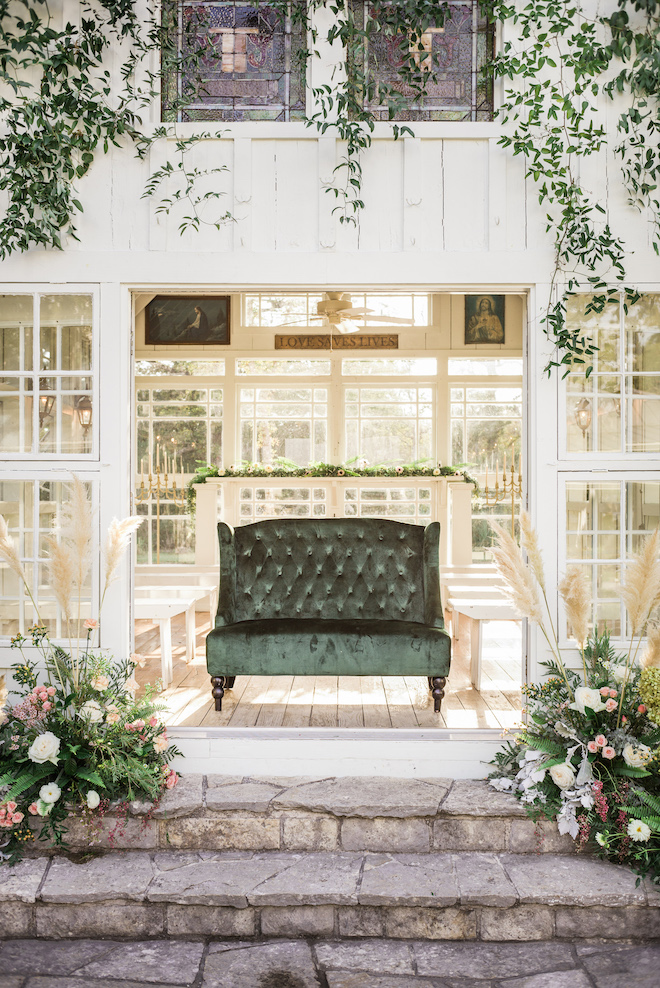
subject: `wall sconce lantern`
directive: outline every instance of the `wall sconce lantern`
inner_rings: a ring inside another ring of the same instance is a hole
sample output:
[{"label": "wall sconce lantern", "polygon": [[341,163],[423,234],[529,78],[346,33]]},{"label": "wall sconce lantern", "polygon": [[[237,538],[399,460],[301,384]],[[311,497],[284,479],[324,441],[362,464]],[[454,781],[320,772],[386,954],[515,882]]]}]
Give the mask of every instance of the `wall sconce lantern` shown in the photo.
[{"label": "wall sconce lantern", "polygon": [[587,398],[583,398],[575,405],[574,415],[576,423],[584,435],[585,435],[591,424],[592,416],[591,403]]},{"label": "wall sconce lantern", "polygon": [[40,381],[39,390],[40,390],[39,401],[39,422],[40,428],[43,428],[46,421],[52,417],[52,412],[54,404],[55,398],[54,394],[44,393],[51,390],[45,382]]},{"label": "wall sconce lantern", "polygon": [[77,399],[75,408],[80,424],[84,431],[85,436],[92,426],[92,402],[88,396],[82,396]]}]

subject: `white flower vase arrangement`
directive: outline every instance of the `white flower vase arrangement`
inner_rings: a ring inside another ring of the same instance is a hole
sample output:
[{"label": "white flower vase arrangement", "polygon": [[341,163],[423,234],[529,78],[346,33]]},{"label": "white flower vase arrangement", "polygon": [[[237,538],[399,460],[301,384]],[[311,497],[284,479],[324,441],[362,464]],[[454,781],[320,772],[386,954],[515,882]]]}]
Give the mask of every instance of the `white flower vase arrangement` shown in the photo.
[{"label": "white flower vase arrangement", "polygon": [[659,532],[649,535],[626,569],[626,583],[619,589],[629,617],[630,639],[626,655],[615,654],[607,632],[588,634],[592,605],[589,583],[578,567],[570,569],[558,587],[572,633],[579,646],[582,670],[569,670],[563,660],[547,599],[545,578],[537,536],[524,512],[521,516],[521,550],[509,534],[496,525],[493,555],[511,600],[521,615],[538,625],[552,653],[546,681],[525,687],[528,721],[496,757],[490,783],[497,790],[513,793],[526,807],[531,818],[556,819],[560,833],[569,835],[580,844],[613,861],[626,864],[639,874],[660,884],[660,693],[656,694],[660,669],[660,627],[650,619],[660,600]]},{"label": "white flower vase arrangement", "polygon": [[[4,518],[0,517],[0,559],[19,577],[33,603],[37,621],[25,637],[18,633],[11,645],[21,652],[22,660],[12,667],[19,690],[12,700],[0,677],[0,860],[14,864],[35,836],[65,846],[66,821],[71,812],[80,812],[94,831],[111,803],[143,799],[155,801],[177,782],[178,775],[168,764],[178,752],[169,742],[154,699],[156,690],[147,686],[143,697],[135,699],[139,686],[132,673],[143,661],[136,654],[119,664],[91,642],[99,627],[98,620],[82,617],[84,589],[92,561],[92,511],[84,485],[74,476],[71,497],[65,509],[60,537],[49,539],[49,580],[62,612],[68,632],[68,650],[49,639]],[[135,517],[111,523],[104,550],[105,575],[101,606],[134,530],[143,519]],[[41,653],[46,675],[38,675],[33,649]]]}]

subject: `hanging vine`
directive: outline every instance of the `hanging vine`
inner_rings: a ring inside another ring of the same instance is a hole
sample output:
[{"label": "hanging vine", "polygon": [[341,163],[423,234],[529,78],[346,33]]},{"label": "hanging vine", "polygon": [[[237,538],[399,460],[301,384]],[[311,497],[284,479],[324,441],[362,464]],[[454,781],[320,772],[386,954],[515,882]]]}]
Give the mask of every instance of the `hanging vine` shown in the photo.
[{"label": "hanging vine", "polygon": [[[621,233],[611,227],[596,189],[589,189],[582,175],[589,158],[602,162],[609,144],[617,157],[630,206],[650,211],[654,225],[653,245],[660,250],[660,100],[660,0],[618,0],[606,16],[589,15],[571,0],[541,0],[525,5],[505,0],[480,0],[480,10],[493,24],[512,25],[516,41],[506,41],[479,85],[485,88],[500,80],[504,96],[494,116],[503,125],[500,143],[525,159],[527,176],[535,182],[556,256],[543,326],[556,351],[547,368],[583,365],[588,375],[595,348],[579,329],[566,324],[566,304],[570,294],[587,289],[594,294],[590,308],[600,310],[623,294],[626,305],[638,297],[626,284],[626,246]],[[191,17],[180,31],[177,0],[169,0],[138,18],[135,0],[82,0],[76,22],[57,27],[45,0],[0,0],[0,72],[5,85],[0,107],[6,124],[0,136],[0,189],[7,199],[0,235],[0,258],[35,246],[61,248],[63,236],[76,237],[76,216],[83,208],[76,190],[99,154],[127,142],[144,158],[154,141],[175,137],[176,163],[167,162],[154,172],[144,194],[153,197],[168,182],[159,212],[189,205],[179,229],[198,229],[205,222],[217,227],[231,218],[226,211],[208,219],[206,207],[221,194],[208,179],[223,168],[189,167],[186,157],[196,143],[221,134],[181,135],[166,127],[145,129],[140,116],[162,96],[171,121],[203,84],[204,51],[200,49],[198,25]],[[314,59],[337,53],[330,80],[312,88],[312,111],[305,122],[322,133],[334,132],[346,149],[328,191],[335,197],[340,223],[356,223],[364,206],[362,164],[378,120],[389,120],[393,139],[409,134],[441,69],[437,52],[428,43],[428,31],[446,28],[456,7],[431,0],[374,0],[366,6],[357,0],[273,0],[266,6],[296,23],[309,42],[298,55],[307,70]],[[374,40],[385,38],[396,56],[394,76],[376,72],[370,53]],[[624,98],[613,142],[602,125],[603,100]],[[155,49],[162,56],[162,72],[148,69]],[[332,15],[320,32],[318,13],[324,10]],[[110,70],[118,56],[122,60],[119,72]]]}]

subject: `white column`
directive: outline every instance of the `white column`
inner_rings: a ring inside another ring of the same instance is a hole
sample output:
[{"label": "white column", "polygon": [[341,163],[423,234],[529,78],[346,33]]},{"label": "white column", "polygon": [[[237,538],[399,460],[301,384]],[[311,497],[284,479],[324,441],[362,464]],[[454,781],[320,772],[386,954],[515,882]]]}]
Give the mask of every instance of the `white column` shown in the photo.
[{"label": "white column", "polygon": [[451,564],[455,566],[462,566],[471,564],[472,558],[471,502],[474,485],[461,482],[450,482],[448,486],[451,511]]},{"label": "white column", "polygon": [[217,484],[207,483],[195,485],[196,499],[195,522],[195,565],[218,565],[217,514]]}]

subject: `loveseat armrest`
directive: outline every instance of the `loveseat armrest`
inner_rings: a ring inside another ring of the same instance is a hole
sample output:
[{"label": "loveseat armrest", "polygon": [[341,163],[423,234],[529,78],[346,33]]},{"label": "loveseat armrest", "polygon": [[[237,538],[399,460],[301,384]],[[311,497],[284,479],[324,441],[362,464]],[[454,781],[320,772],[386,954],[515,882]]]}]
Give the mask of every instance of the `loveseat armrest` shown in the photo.
[{"label": "loveseat armrest", "polygon": [[438,628],[444,628],[444,621],[441,597],[439,559],[440,522],[432,522],[425,528],[423,545],[424,587],[424,619],[426,625]]},{"label": "loveseat armrest", "polygon": [[234,530],[224,522],[219,522],[217,526],[219,543],[220,569],[218,608],[214,627],[221,627],[235,623],[236,560]]}]

